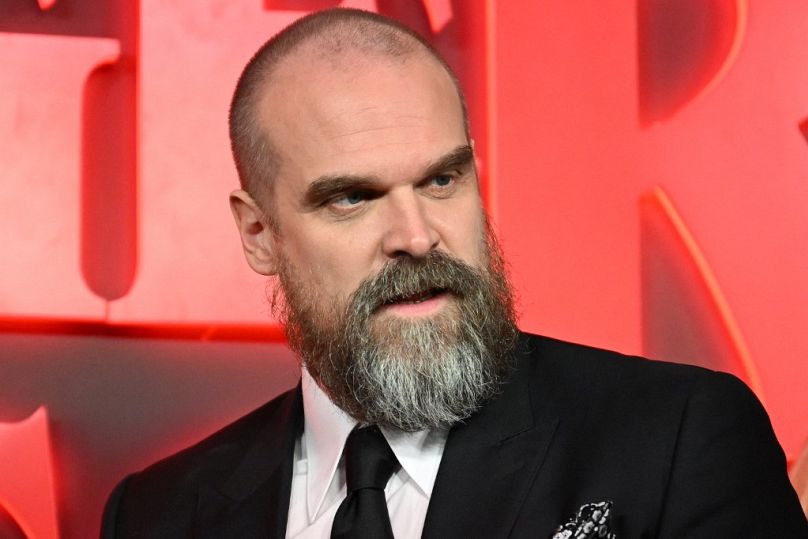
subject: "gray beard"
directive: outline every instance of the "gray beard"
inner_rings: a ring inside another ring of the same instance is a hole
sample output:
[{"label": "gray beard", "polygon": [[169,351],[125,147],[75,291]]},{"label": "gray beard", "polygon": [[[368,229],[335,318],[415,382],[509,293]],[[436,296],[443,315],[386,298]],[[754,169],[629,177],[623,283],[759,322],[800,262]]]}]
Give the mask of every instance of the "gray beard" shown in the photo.
[{"label": "gray beard", "polygon": [[[314,297],[310,288],[295,282],[286,266],[282,264],[280,285],[286,300],[280,307],[290,345],[303,359],[303,364],[333,402],[360,422],[390,427],[409,432],[432,428],[447,428],[468,418],[500,390],[512,367],[512,355],[517,333],[511,293],[496,244],[489,238],[486,251],[488,262],[485,270],[479,270],[443,253],[433,252],[423,259],[403,258],[391,262],[376,275],[362,282],[341,311],[334,307],[338,302]],[[436,316],[411,319],[376,312],[384,304],[427,290],[441,290],[450,295],[450,303]],[[280,306],[277,293],[272,304]]]},{"label": "gray beard", "polygon": [[349,400],[341,396],[338,405],[351,408],[349,412],[361,421],[393,427],[405,431],[414,431],[429,428],[446,428],[471,416],[479,407],[499,390],[501,381],[498,362],[477,335],[459,338],[445,334],[439,324],[427,320],[418,322],[397,324],[400,341],[394,345],[375,339],[369,340],[354,350],[351,364],[343,377],[350,382]]}]

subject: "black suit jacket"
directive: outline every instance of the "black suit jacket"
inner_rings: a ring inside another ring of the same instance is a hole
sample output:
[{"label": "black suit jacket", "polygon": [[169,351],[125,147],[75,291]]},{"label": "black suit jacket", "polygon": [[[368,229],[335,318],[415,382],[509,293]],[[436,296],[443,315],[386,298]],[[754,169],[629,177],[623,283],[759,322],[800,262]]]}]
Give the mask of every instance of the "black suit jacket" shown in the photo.
[{"label": "black suit jacket", "polygon": [[[611,530],[621,539],[637,537],[691,538],[808,537],[808,526],[786,475],[785,460],[764,410],[746,386],[732,376],[697,368],[645,360],[541,337],[522,335],[517,352],[517,368],[502,393],[466,422],[450,431],[425,521],[423,538],[550,537],[557,526],[571,518],[582,504],[612,500]],[[286,393],[196,445],[125,479],[110,497],[105,513],[102,532],[104,538],[163,538],[284,537],[288,510],[294,445],[304,422],[299,388]]]}]

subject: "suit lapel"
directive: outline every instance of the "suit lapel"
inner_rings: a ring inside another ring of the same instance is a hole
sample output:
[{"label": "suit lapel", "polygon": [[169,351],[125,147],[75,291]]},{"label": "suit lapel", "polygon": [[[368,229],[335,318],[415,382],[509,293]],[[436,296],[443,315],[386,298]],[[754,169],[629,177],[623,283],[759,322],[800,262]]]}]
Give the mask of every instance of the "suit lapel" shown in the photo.
[{"label": "suit lapel", "polygon": [[447,441],[424,525],[423,538],[474,537],[506,537],[538,474],[558,423],[558,415],[548,406],[538,406],[530,400],[536,396],[530,387],[530,377],[521,369],[529,369],[533,367],[526,359],[530,352],[519,346],[517,368],[502,393],[464,424],[453,428]]},{"label": "suit lapel", "polygon": [[241,538],[266,537],[281,539],[285,536],[292,477],[294,445],[303,428],[303,416],[301,391],[300,386],[280,404],[276,413],[268,419],[261,431],[247,449],[243,458],[233,471],[219,482],[201,486],[199,494],[196,536],[202,538],[237,537]]}]

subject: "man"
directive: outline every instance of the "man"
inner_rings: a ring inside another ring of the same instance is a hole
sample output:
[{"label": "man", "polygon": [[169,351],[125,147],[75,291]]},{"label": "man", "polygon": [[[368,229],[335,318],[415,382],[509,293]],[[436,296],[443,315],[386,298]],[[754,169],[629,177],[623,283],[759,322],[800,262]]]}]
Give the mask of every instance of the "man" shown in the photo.
[{"label": "man", "polygon": [[194,446],[126,479],[110,497],[101,534],[107,537],[535,537],[777,537],[808,537],[808,528],[785,474],[785,462],[764,410],[744,385],[728,375],[634,358],[517,332],[512,301],[497,244],[483,213],[462,96],[447,66],[418,36],[395,23],[362,11],[334,10],[305,17],[268,42],[248,64],[235,90],[230,119],[232,146],[243,189],[231,194],[231,204],[249,265],[258,273],[280,277],[273,303],[285,320],[289,343],[302,359],[301,385]]}]

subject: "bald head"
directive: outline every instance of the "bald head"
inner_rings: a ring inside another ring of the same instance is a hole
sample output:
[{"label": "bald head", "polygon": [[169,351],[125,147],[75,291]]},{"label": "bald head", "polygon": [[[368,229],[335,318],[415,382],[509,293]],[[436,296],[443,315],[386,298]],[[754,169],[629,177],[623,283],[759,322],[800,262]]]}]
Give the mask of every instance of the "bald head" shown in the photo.
[{"label": "bald head", "polygon": [[463,112],[463,119],[466,124],[465,106],[457,81],[447,64],[421,36],[396,22],[373,13],[352,9],[333,9],[314,13],[300,19],[280,32],[261,47],[246,66],[238,82],[231,104],[229,120],[231,147],[242,187],[257,201],[263,200],[280,168],[280,157],[277,146],[272,143],[272,119],[260,114],[269,90],[282,71],[295,70],[295,64],[313,62],[336,71],[349,62],[355,63],[358,58],[368,61],[403,62],[413,59],[436,63],[448,74],[457,92]]}]

